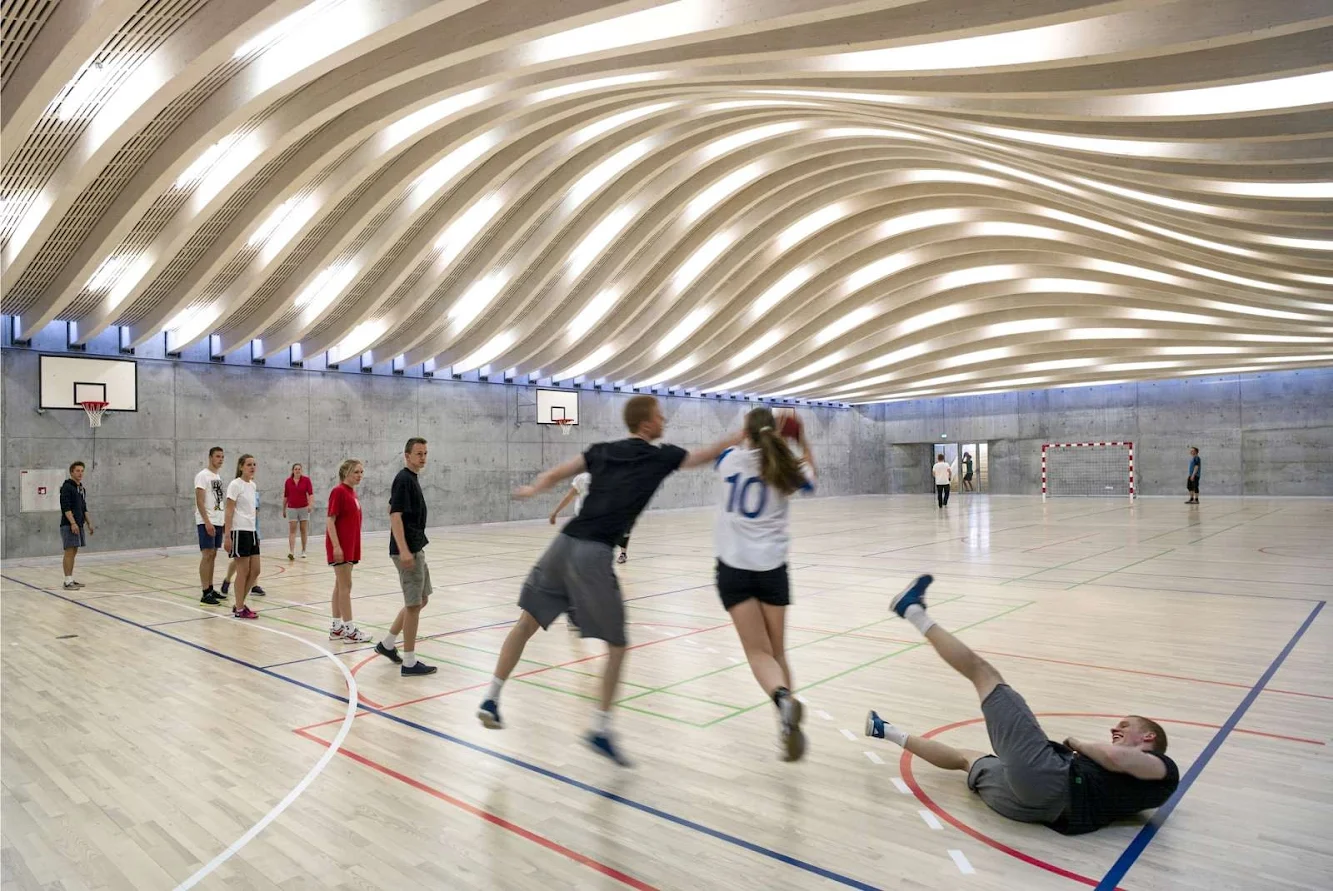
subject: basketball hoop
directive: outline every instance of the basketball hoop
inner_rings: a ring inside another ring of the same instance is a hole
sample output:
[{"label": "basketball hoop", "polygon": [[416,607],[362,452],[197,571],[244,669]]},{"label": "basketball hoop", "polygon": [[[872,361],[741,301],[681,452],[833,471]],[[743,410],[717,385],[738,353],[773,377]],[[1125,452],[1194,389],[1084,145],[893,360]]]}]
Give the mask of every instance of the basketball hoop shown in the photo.
[{"label": "basketball hoop", "polygon": [[104,414],[109,409],[109,403],[100,401],[85,401],[80,404],[85,411],[89,419],[90,427],[95,428],[100,427],[101,421]]},{"label": "basketball hoop", "polygon": [[563,435],[567,436],[571,434],[575,421],[572,419],[556,419],[555,424],[560,428]]}]

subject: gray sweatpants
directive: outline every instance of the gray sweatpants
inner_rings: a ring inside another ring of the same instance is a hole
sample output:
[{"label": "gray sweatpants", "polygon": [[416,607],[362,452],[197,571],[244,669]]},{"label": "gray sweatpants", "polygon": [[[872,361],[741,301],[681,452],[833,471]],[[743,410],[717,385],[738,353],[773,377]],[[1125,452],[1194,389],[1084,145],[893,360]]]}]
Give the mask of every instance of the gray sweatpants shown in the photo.
[{"label": "gray sweatpants", "polygon": [[968,786],[993,810],[1005,817],[1022,822],[1049,823],[1059,818],[1069,805],[1069,772],[1072,755],[1063,747],[1049,740],[1023,698],[1008,685],[998,685],[981,705],[994,754],[979,759],[972,765],[967,778]]},{"label": "gray sweatpants", "polygon": [[605,640],[611,646],[626,646],[625,613],[619,582],[612,565],[613,548],[607,544],[574,538],[559,533],[528,575],[519,597],[519,606],[534,617],[544,630],[563,613],[572,611],[577,617],[577,624],[582,637]]}]

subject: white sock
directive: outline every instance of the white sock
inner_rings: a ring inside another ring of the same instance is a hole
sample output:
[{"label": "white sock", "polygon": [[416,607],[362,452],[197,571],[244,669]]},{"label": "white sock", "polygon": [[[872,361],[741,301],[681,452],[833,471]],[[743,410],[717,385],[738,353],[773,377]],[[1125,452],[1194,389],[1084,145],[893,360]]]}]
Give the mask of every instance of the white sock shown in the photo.
[{"label": "white sock", "polygon": [[500,695],[501,689],[505,681],[497,676],[493,676],[490,681],[490,685],[487,694],[486,698],[494,701],[498,703]]},{"label": "white sock", "polygon": [[918,604],[914,604],[906,608],[904,617],[923,635],[936,624],[934,620],[930,618],[925,608]]},{"label": "white sock", "polygon": [[396,646],[397,640],[397,635],[392,633],[387,633],[381,642],[385,649],[393,650]]},{"label": "white sock", "polygon": [[405,651],[401,654],[403,659],[402,666],[405,668],[411,668],[416,664],[417,660],[414,651]]},{"label": "white sock", "polygon": [[594,713],[594,729],[596,733],[604,735],[609,733],[611,728],[611,712],[598,709]]},{"label": "white sock", "polygon": [[904,730],[891,723],[886,721],[883,726],[884,726],[885,739],[900,746],[905,746],[909,734]]},{"label": "white sock", "polygon": [[340,631],[345,627],[345,623],[339,618],[335,618],[331,620],[331,630],[335,632]]},{"label": "white sock", "polygon": [[65,578],[65,583],[68,584],[72,583],[74,580],[72,575],[67,575]]}]

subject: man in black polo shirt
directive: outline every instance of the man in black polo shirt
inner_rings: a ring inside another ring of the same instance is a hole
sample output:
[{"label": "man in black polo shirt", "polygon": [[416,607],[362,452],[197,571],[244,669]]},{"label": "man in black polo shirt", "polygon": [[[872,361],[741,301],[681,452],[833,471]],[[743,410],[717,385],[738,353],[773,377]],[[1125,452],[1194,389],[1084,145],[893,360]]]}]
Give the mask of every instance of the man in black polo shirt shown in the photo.
[{"label": "man in black polo shirt", "polygon": [[546,629],[561,613],[575,612],[582,637],[605,640],[609,649],[594,730],[587,737],[587,742],[600,754],[628,767],[610,735],[610,714],[627,646],[624,606],[612,562],[614,546],[642,512],[664,479],[676,470],[707,465],[744,438],[743,432],[694,453],[672,445],[653,445],[664,433],[665,419],[657,399],[647,395],[630,398],[624,410],[624,421],[631,435],[627,439],[592,445],[584,454],[539,475],[534,484],[517,490],[514,496],[527,499],[585,470],[591,474],[591,483],[580,514],[565,526],[530,572],[519,597],[520,617],[506,637],[488,693],[476,714],[486,728],[502,728],[498,705],[501,686],[518,664],[528,639],[539,629]]},{"label": "man in black polo shirt", "polygon": [[[389,505],[391,528],[389,548],[390,557],[398,571],[405,604],[394,620],[387,635],[375,647],[377,653],[401,665],[400,675],[405,677],[434,674],[438,668],[419,661],[414,653],[420,612],[427,603],[432,592],[430,577],[423,550],[428,542],[426,536],[427,508],[418,477],[427,460],[427,440],[414,436],[407,441],[404,454],[404,465],[393,481]],[[403,652],[400,657],[396,644],[400,633],[403,640]]]},{"label": "man in black polo shirt", "polygon": [[1061,744],[1049,739],[1022,697],[1005,683],[999,672],[931,618],[926,612],[925,593],[933,578],[925,574],[891,601],[891,609],[914,625],[949,666],[972,681],[979,696],[994,754],[960,750],[934,740],[913,736],[871,711],[867,716],[866,735],[892,741],[935,766],[967,772],[967,785],[994,811],[1013,820],[1043,824],[1065,835],[1087,833],[1164,804],[1179,786],[1179,769],[1166,754],[1167,736],[1160,724],[1139,716],[1126,716],[1110,729],[1110,744],[1067,739]]}]

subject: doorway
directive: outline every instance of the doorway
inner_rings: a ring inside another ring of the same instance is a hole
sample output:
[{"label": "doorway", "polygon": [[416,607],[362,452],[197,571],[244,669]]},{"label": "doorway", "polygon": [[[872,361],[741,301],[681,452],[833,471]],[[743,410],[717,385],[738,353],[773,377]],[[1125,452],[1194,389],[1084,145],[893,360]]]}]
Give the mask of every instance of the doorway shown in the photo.
[{"label": "doorway", "polygon": [[[937,455],[944,454],[944,459],[953,469],[953,495],[969,491],[964,484],[968,462],[972,467],[971,492],[985,492],[989,489],[988,443],[969,443],[942,442],[929,444],[928,465],[933,467]],[[928,472],[927,479],[930,491],[934,492],[933,478]]]}]

